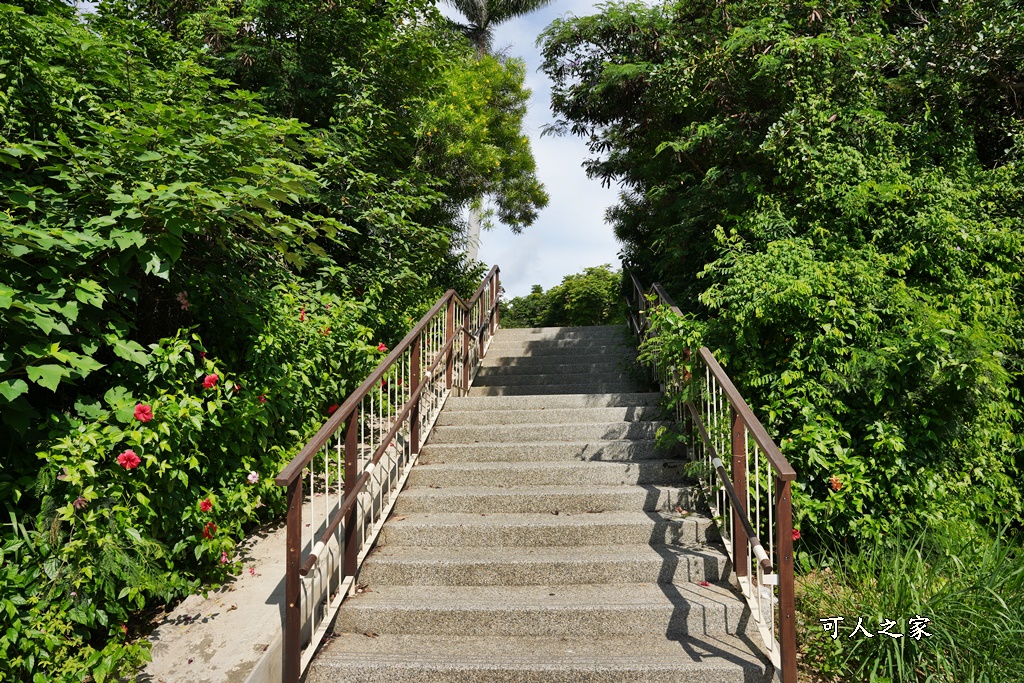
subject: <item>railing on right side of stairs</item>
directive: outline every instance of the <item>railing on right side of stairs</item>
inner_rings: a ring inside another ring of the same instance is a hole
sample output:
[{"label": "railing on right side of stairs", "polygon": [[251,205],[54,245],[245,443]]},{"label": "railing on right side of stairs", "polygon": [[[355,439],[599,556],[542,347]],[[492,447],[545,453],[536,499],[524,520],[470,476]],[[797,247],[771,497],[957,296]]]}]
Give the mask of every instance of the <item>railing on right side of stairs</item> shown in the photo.
[{"label": "railing on right side of stairs", "polygon": [[[702,347],[693,353],[687,348],[676,365],[662,359],[655,341],[650,363],[664,393],[673,398],[676,419],[690,443],[690,459],[704,463],[701,481],[734,568],[738,583],[782,683],[796,683],[796,633],[791,483],[797,475],[709,349]],[[628,324],[643,343],[658,331],[651,329],[651,309],[664,306],[677,315],[683,315],[659,283],[646,291],[636,277],[629,272],[632,288]],[[722,455],[729,450],[731,474],[727,471]]]},{"label": "railing on right side of stairs", "polygon": [[356,590],[355,575],[385,521],[448,395],[466,395],[499,323],[499,268],[494,266],[469,301],[463,301],[453,289],[448,291],[333,414],[275,479],[277,486],[287,487],[286,569],[282,675],[283,683],[298,683],[345,597]]}]

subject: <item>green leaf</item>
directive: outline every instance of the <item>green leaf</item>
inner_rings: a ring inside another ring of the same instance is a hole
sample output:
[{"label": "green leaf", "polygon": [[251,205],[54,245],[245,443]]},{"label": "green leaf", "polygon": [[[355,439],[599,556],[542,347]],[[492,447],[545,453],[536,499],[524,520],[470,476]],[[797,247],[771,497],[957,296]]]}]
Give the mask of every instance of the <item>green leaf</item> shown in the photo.
[{"label": "green leaf", "polygon": [[56,579],[59,572],[59,561],[57,557],[49,557],[43,564],[43,569],[45,574],[51,581]]},{"label": "green leaf", "polygon": [[144,162],[157,161],[163,158],[161,154],[155,151],[146,151],[136,157],[136,161]]},{"label": "green leaf", "polygon": [[[145,274],[153,274],[165,280],[169,280],[169,262],[163,260],[156,254],[150,254],[149,259],[144,262]],[[142,262],[141,257],[139,262]]]},{"label": "green leaf", "polygon": [[13,401],[20,396],[28,391],[28,385],[24,380],[19,379],[15,380],[6,380],[0,383],[0,394],[9,402]]},{"label": "green leaf", "polygon": [[30,380],[55,392],[61,380],[69,375],[69,371],[63,366],[51,364],[31,366],[27,367],[27,373]]},{"label": "green leaf", "polygon": [[115,354],[124,359],[135,363],[142,366],[146,366],[150,360],[149,356],[141,345],[132,340],[117,339],[113,344],[113,350]]},{"label": "green leaf", "polygon": [[115,229],[110,231],[110,236],[122,251],[133,247],[141,247],[146,243],[147,239],[143,233],[138,231],[130,231],[119,229]]},{"label": "green leaf", "polygon": [[180,257],[183,250],[183,244],[181,240],[171,235],[163,235],[157,240],[160,246],[171,260],[172,261],[177,261]]},{"label": "green leaf", "polygon": [[124,386],[116,386],[109,389],[104,395],[103,400],[113,409],[117,409],[123,405],[130,403],[134,405],[135,399]]}]

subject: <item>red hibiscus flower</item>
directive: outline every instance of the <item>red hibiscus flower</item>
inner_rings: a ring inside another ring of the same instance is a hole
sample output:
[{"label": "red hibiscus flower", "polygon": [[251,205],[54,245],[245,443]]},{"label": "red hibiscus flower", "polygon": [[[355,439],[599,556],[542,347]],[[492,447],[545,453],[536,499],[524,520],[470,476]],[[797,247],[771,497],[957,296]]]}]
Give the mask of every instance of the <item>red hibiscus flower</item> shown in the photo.
[{"label": "red hibiscus flower", "polygon": [[799,529],[793,529],[792,532],[792,540],[795,541],[800,539],[801,537],[801,533]]},{"label": "red hibiscus flower", "polygon": [[300,316],[299,318],[300,322],[304,322],[306,317],[305,310],[303,306],[300,310]]},{"label": "red hibiscus flower", "polygon": [[141,460],[134,451],[129,449],[117,456],[117,462],[126,469],[134,469],[138,467],[141,462]]},{"label": "red hibiscus flower", "polygon": [[388,347],[382,342],[378,344],[377,350],[380,352],[386,352],[388,351]]},{"label": "red hibiscus flower", "polygon": [[234,388],[235,393],[236,393],[240,392],[242,388],[240,384],[236,384],[235,383]]},{"label": "red hibiscus flower", "polygon": [[200,510],[203,512],[208,512],[212,509],[213,505],[208,496],[207,498],[200,502]]},{"label": "red hibiscus flower", "polygon": [[72,503],[75,509],[84,509],[87,505],[87,501],[82,496],[78,496]]},{"label": "red hibiscus flower", "polygon": [[258,403],[262,404],[266,402],[266,398],[265,394],[261,394],[258,398]]},{"label": "red hibiscus flower", "polygon": [[150,422],[153,418],[153,411],[150,405],[140,404],[136,406],[134,413],[134,418],[141,422]]},{"label": "red hibiscus flower", "polygon": [[832,476],[829,480],[829,484],[833,491],[839,491],[842,487],[842,483],[838,477]]},{"label": "red hibiscus flower", "polygon": [[332,404],[328,409],[328,414],[332,414],[339,408],[338,404]]},{"label": "red hibiscus flower", "polygon": [[215,386],[219,380],[219,376],[216,374],[208,374],[204,379],[202,383],[203,388],[209,389]]},{"label": "red hibiscus flower", "polygon": [[209,522],[204,525],[203,532],[203,539],[209,539],[213,537],[217,530],[217,526],[211,522]]},{"label": "red hibiscus flower", "polygon": [[201,358],[205,358],[207,354],[205,351],[200,351],[199,353],[198,351],[198,356]]}]

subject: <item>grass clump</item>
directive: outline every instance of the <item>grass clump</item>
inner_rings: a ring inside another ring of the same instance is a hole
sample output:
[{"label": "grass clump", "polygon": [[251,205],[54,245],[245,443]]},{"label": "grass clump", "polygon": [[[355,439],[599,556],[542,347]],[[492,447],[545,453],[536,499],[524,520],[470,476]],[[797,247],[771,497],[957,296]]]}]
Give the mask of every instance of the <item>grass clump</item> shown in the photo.
[{"label": "grass clump", "polygon": [[[933,528],[915,537],[880,537],[873,546],[855,552],[829,553],[832,559],[802,578],[798,591],[799,641],[804,670],[817,672],[819,680],[891,683],[1019,683],[1024,680],[1024,550],[1007,529],[994,536],[952,524]],[[842,617],[834,631],[821,620]]]}]

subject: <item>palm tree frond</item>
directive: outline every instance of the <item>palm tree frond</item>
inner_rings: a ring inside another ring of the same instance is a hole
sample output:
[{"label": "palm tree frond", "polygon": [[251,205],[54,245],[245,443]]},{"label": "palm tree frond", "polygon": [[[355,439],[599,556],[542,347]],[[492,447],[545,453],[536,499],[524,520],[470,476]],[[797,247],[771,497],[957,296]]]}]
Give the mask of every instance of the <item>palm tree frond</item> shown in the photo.
[{"label": "palm tree frond", "polygon": [[489,7],[489,18],[491,23],[495,24],[499,24],[516,17],[521,16],[542,8],[550,4],[554,0],[492,0],[485,2]]}]

